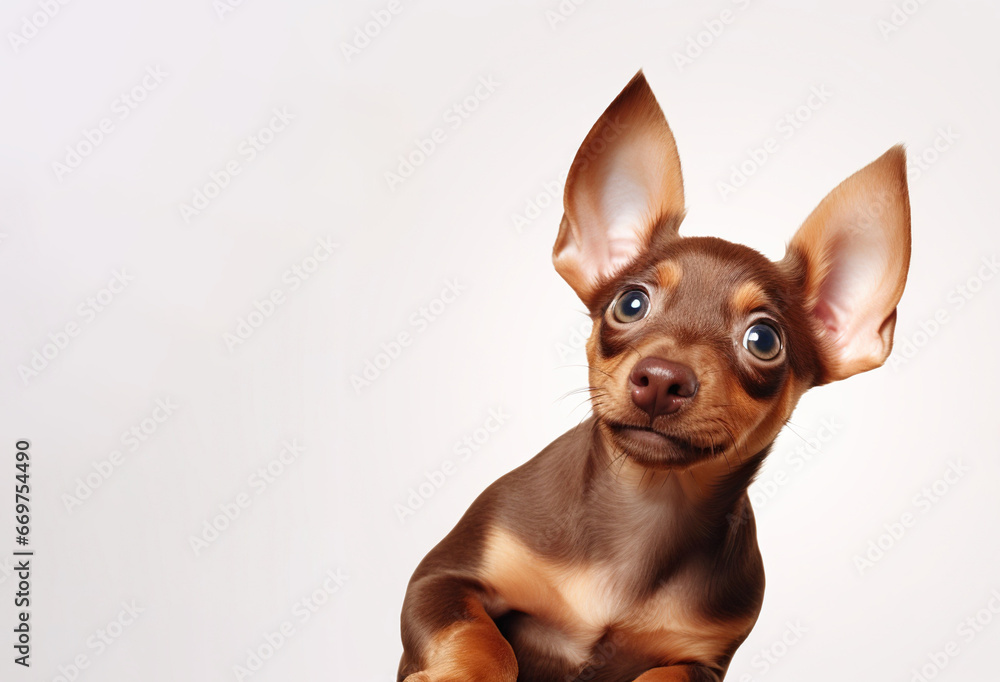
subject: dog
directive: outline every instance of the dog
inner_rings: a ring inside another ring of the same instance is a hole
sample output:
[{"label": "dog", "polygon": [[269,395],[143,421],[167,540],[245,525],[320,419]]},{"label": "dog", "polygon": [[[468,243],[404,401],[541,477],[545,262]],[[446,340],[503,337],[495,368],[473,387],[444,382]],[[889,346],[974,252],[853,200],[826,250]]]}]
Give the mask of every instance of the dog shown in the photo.
[{"label": "dog", "polygon": [[641,70],[603,113],[581,145],[566,180],[563,216],[553,251],[554,267],[586,305],[594,325],[587,346],[592,414],[529,461],[493,483],[476,500],[454,528],[420,563],[409,582],[401,615],[403,651],[396,682],[549,682],[558,681],[715,682],[723,679],[734,654],[754,626],[763,600],[764,575],[747,488],[805,390],[881,366],[891,351],[897,306],[905,286],[910,254],[910,213],[904,148],[896,146],[840,184],[811,213],[792,238],[781,261],[771,261],[753,249],[713,237],[680,237],[677,231],[685,214],[683,182],[674,136]]}]

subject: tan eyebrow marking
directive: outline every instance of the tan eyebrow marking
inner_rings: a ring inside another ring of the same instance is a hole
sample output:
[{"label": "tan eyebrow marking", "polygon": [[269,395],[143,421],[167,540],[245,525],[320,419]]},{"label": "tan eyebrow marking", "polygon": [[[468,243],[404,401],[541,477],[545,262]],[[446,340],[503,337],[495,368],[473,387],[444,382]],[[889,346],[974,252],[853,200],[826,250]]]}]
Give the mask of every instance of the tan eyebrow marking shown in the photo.
[{"label": "tan eyebrow marking", "polygon": [[662,288],[667,291],[675,289],[678,285],[683,273],[679,264],[673,261],[666,261],[661,263],[657,267],[657,271],[659,283]]},{"label": "tan eyebrow marking", "polygon": [[754,282],[750,281],[740,285],[733,294],[730,300],[731,305],[736,312],[743,313],[747,313],[766,304],[769,300],[761,286]]}]

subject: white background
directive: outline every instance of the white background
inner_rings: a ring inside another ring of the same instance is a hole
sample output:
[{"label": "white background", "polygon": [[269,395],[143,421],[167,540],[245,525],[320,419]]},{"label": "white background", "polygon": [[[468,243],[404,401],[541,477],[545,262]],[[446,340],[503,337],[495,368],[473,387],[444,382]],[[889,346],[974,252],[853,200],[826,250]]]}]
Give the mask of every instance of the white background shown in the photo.
[{"label": "white background", "polygon": [[[997,256],[997,2],[909,2],[890,33],[892,1],[696,3],[603,0],[534,2],[407,0],[384,28],[349,60],[342,50],[387,2],[244,2],[221,16],[211,0],[152,4],[104,0],[70,2],[46,19],[37,0],[16,0],[3,6],[0,52],[0,279],[3,289],[0,497],[0,679],[70,680],[75,659],[87,661],[77,680],[225,680],[287,620],[295,631],[248,680],[392,680],[400,653],[398,615],[407,578],[485,485],[528,458],[587,414],[579,396],[559,397],[586,384],[585,357],[574,335],[587,318],[549,262],[561,210],[545,185],[565,172],[589,127],[639,67],[643,67],[679,141],[689,210],[682,234],[710,234],[749,244],[775,259],[801,220],[835,184],[900,141],[931,162],[911,174],[914,257],[899,316],[893,366],[807,393],[754,488],[768,587],[758,626],[734,659],[729,680],[897,680],[905,682],[952,640],[960,650],[934,680],[994,680],[999,614],[971,640],[958,631],[999,589],[996,393],[999,281],[979,277],[983,259]],[[13,449],[18,437],[32,440],[32,668],[13,665]],[[484,424],[492,408],[508,413],[505,423],[404,521],[396,508]],[[771,136],[779,149],[725,200],[718,185]],[[232,160],[242,167],[200,214],[186,222],[180,209]],[[225,339],[277,287],[286,299],[243,343],[229,349]],[[393,190],[384,176],[438,127],[445,139]],[[243,492],[253,502],[197,555],[190,541]],[[277,106],[295,117],[251,162],[237,149],[267,124]],[[324,236],[340,245],[294,292],[282,273],[307,259]],[[351,382],[402,331],[413,339],[370,384],[356,391]],[[788,138],[776,126],[824,85],[833,95]],[[328,570],[349,577],[305,623],[295,604],[322,587]],[[145,611],[102,650],[93,638],[132,600]],[[425,328],[410,323],[454,279],[465,291]],[[866,570],[855,564],[907,512],[915,522]],[[93,317],[78,312],[122,269],[134,279]],[[67,173],[55,170],[106,116],[114,128]],[[968,469],[932,506],[913,500],[953,463]],[[145,426],[159,399],[178,407],[133,450],[121,434]],[[444,114],[474,93],[481,77],[498,84],[457,127]],[[70,498],[115,450],[121,464],[79,505]],[[144,99],[120,121],[118,97],[138,86]],[[263,491],[247,479],[268,463],[282,472]],[[288,465],[272,464],[292,438],[305,450]],[[547,206],[518,231],[514,221],[536,200]],[[156,66],[167,76],[143,93],[143,74]],[[52,355],[36,376],[25,373],[35,352]],[[81,331],[68,342],[58,335],[71,322]],[[959,284],[977,291],[959,306]],[[782,641],[790,622],[806,632]],[[823,420],[838,426],[821,442]]]}]

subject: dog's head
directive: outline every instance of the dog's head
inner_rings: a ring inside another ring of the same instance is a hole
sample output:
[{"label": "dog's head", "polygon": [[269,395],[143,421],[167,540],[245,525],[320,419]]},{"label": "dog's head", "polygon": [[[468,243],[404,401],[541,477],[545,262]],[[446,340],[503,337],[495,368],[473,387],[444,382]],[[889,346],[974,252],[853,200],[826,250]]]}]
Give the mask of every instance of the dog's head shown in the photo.
[{"label": "dog's head", "polygon": [[567,178],[562,222],[553,255],[556,269],[586,304],[595,323],[587,347],[594,414],[607,441],[642,466],[653,468],[683,467],[731,453],[740,459],[758,452],[773,440],[807,388],[881,366],[890,353],[897,305],[904,287],[910,255],[910,219],[904,150],[898,145],[842,183],[823,200],[794,235],[782,260],[773,262],[751,248],[711,237],[679,237],[678,229],[685,212],[681,170],[675,141],[662,112],[640,71],[603,114],[581,145]]}]

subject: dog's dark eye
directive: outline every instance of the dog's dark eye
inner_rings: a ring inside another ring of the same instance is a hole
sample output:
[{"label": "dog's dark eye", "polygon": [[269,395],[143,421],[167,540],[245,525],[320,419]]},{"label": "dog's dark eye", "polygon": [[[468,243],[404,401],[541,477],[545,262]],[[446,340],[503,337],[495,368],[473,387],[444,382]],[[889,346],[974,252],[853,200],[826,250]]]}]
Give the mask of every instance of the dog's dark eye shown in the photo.
[{"label": "dog's dark eye", "polygon": [[781,341],[777,331],[771,326],[764,324],[754,324],[746,331],[743,341],[743,346],[759,359],[766,360],[774,359],[779,353],[781,349]]},{"label": "dog's dark eye", "polygon": [[618,322],[625,323],[629,323],[642,319],[648,312],[650,305],[648,297],[645,292],[638,290],[631,290],[625,292],[619,296],[613,307],[613,316]]}]

